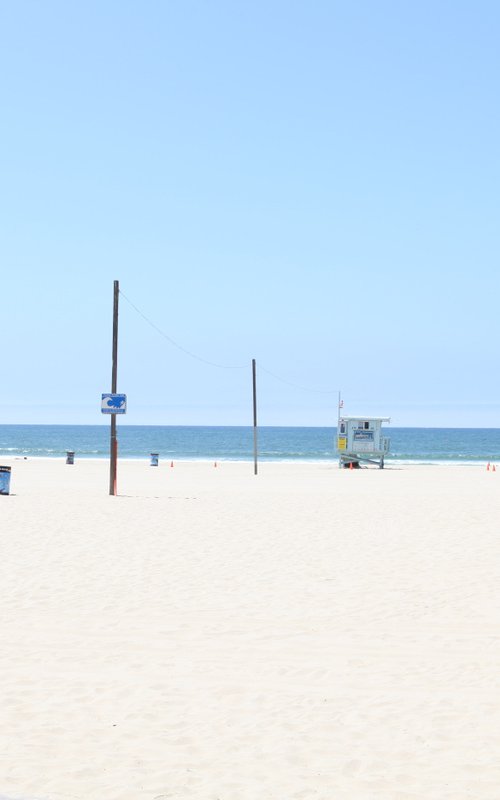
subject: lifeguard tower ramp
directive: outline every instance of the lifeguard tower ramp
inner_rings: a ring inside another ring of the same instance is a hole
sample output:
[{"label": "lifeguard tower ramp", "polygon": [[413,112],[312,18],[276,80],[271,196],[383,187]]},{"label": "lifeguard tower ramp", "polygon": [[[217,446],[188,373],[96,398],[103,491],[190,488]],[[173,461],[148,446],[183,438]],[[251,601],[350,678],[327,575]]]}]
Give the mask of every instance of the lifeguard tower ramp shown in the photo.
[{"label": "lifeguard tower ramp", "polygon": [[339,457],[339,467],[359,467],[361,463],[376,464],[381,470],[384,466],[384,460],[390,449],[390,439],[385,436],[381,426],[385,422],[390,423],[390,417],[374,417],[345,416],[339,417],[337,435],[337,450]]}]

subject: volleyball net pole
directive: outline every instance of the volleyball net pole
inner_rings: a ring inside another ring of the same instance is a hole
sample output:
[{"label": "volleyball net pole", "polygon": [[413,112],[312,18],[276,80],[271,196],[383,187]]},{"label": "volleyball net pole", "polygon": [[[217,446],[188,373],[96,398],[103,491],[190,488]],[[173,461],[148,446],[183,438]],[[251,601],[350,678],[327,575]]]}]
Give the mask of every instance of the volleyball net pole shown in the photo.
[{"label": "volleyball net pole", "polygon": [[252,372],[253,394],[253,433],[254,455],[254,474],[257,475],[258,471],[258,457],[257,434],[257,405],[256,382],[256,360],[252,358]]}]

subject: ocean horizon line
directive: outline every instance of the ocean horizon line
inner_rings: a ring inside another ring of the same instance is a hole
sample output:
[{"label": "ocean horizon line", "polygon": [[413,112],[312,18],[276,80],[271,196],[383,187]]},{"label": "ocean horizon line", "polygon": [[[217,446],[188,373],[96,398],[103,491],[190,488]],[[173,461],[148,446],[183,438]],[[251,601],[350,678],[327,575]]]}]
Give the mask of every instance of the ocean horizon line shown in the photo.
[{"label": "ocean horizon line", "polygon": [[[119,419],[119,428],[160,428],[239,429],[254,429],[252,424],[243,425],[197,424],[184,423],[180,424],[164,423],[128,423]],[[385,423],[388,427],[388,431],[395,430],[426,430],[447,431],[464,430],[485,431],[500,430],[500,426],[470,426],[458,425],[452,426],[422,425],[393,425],[389,423]],[[40,423],[34,422],[0,423],[0,429],[6,427],[60,427],[73,428],[78,427],[109,428],[109,420],[97,423],[60,423],[48,422]],[[258,424],[257,429],[297,429],[336,430],[337,425],[270,425]],[[361,419],[364,415],[352,415],[357,417]],[[368,417],[373,415],[365,415]]]}]

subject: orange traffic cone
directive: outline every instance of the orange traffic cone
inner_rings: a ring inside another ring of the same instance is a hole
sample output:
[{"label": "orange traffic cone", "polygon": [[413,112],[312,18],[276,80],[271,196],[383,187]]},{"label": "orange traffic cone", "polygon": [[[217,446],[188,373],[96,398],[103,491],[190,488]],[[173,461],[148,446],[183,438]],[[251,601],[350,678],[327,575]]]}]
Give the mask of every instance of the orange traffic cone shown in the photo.
[{"label": "orange traffic cone", "polygon": [[494,472],[496,471],[496,467],[493,463],[492,470]]},{"label": "orange traffic cone", "polygon": [[174,467],[174,463],[172,460],[170,466],[172,468]]},{"label": "orange traffic cone", "polygon": [[352,470],[353,468],[353,462],[350,462],[349,465],[349,469]]}]

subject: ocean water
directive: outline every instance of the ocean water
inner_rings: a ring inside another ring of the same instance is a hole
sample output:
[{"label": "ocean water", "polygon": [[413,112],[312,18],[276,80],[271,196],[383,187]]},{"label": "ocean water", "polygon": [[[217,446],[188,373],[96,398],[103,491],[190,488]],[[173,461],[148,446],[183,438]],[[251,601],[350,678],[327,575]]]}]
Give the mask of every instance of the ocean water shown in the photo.
[{"label": "ocean water", "polygon": [[[253,427],[149,426],[120,425],[118,420],[119,457],[149,460],[151,451],[159,453],[160,459],[221,460],[253,460]],[[391,438],[391,449],[385,463],[483,463],[487,461],[500,461],[500,429],[397,428],[386,425],[383,432]],[[109,425],[81,426],[55,425],[0,425],[0,456],[17,457],[65,457],[67,450],[75,450],[75,458],[109,458]],[[336,461],[335,443],[336,427],[263,427],[258,429],[258,443],[259,459],[263,461]]]}]

